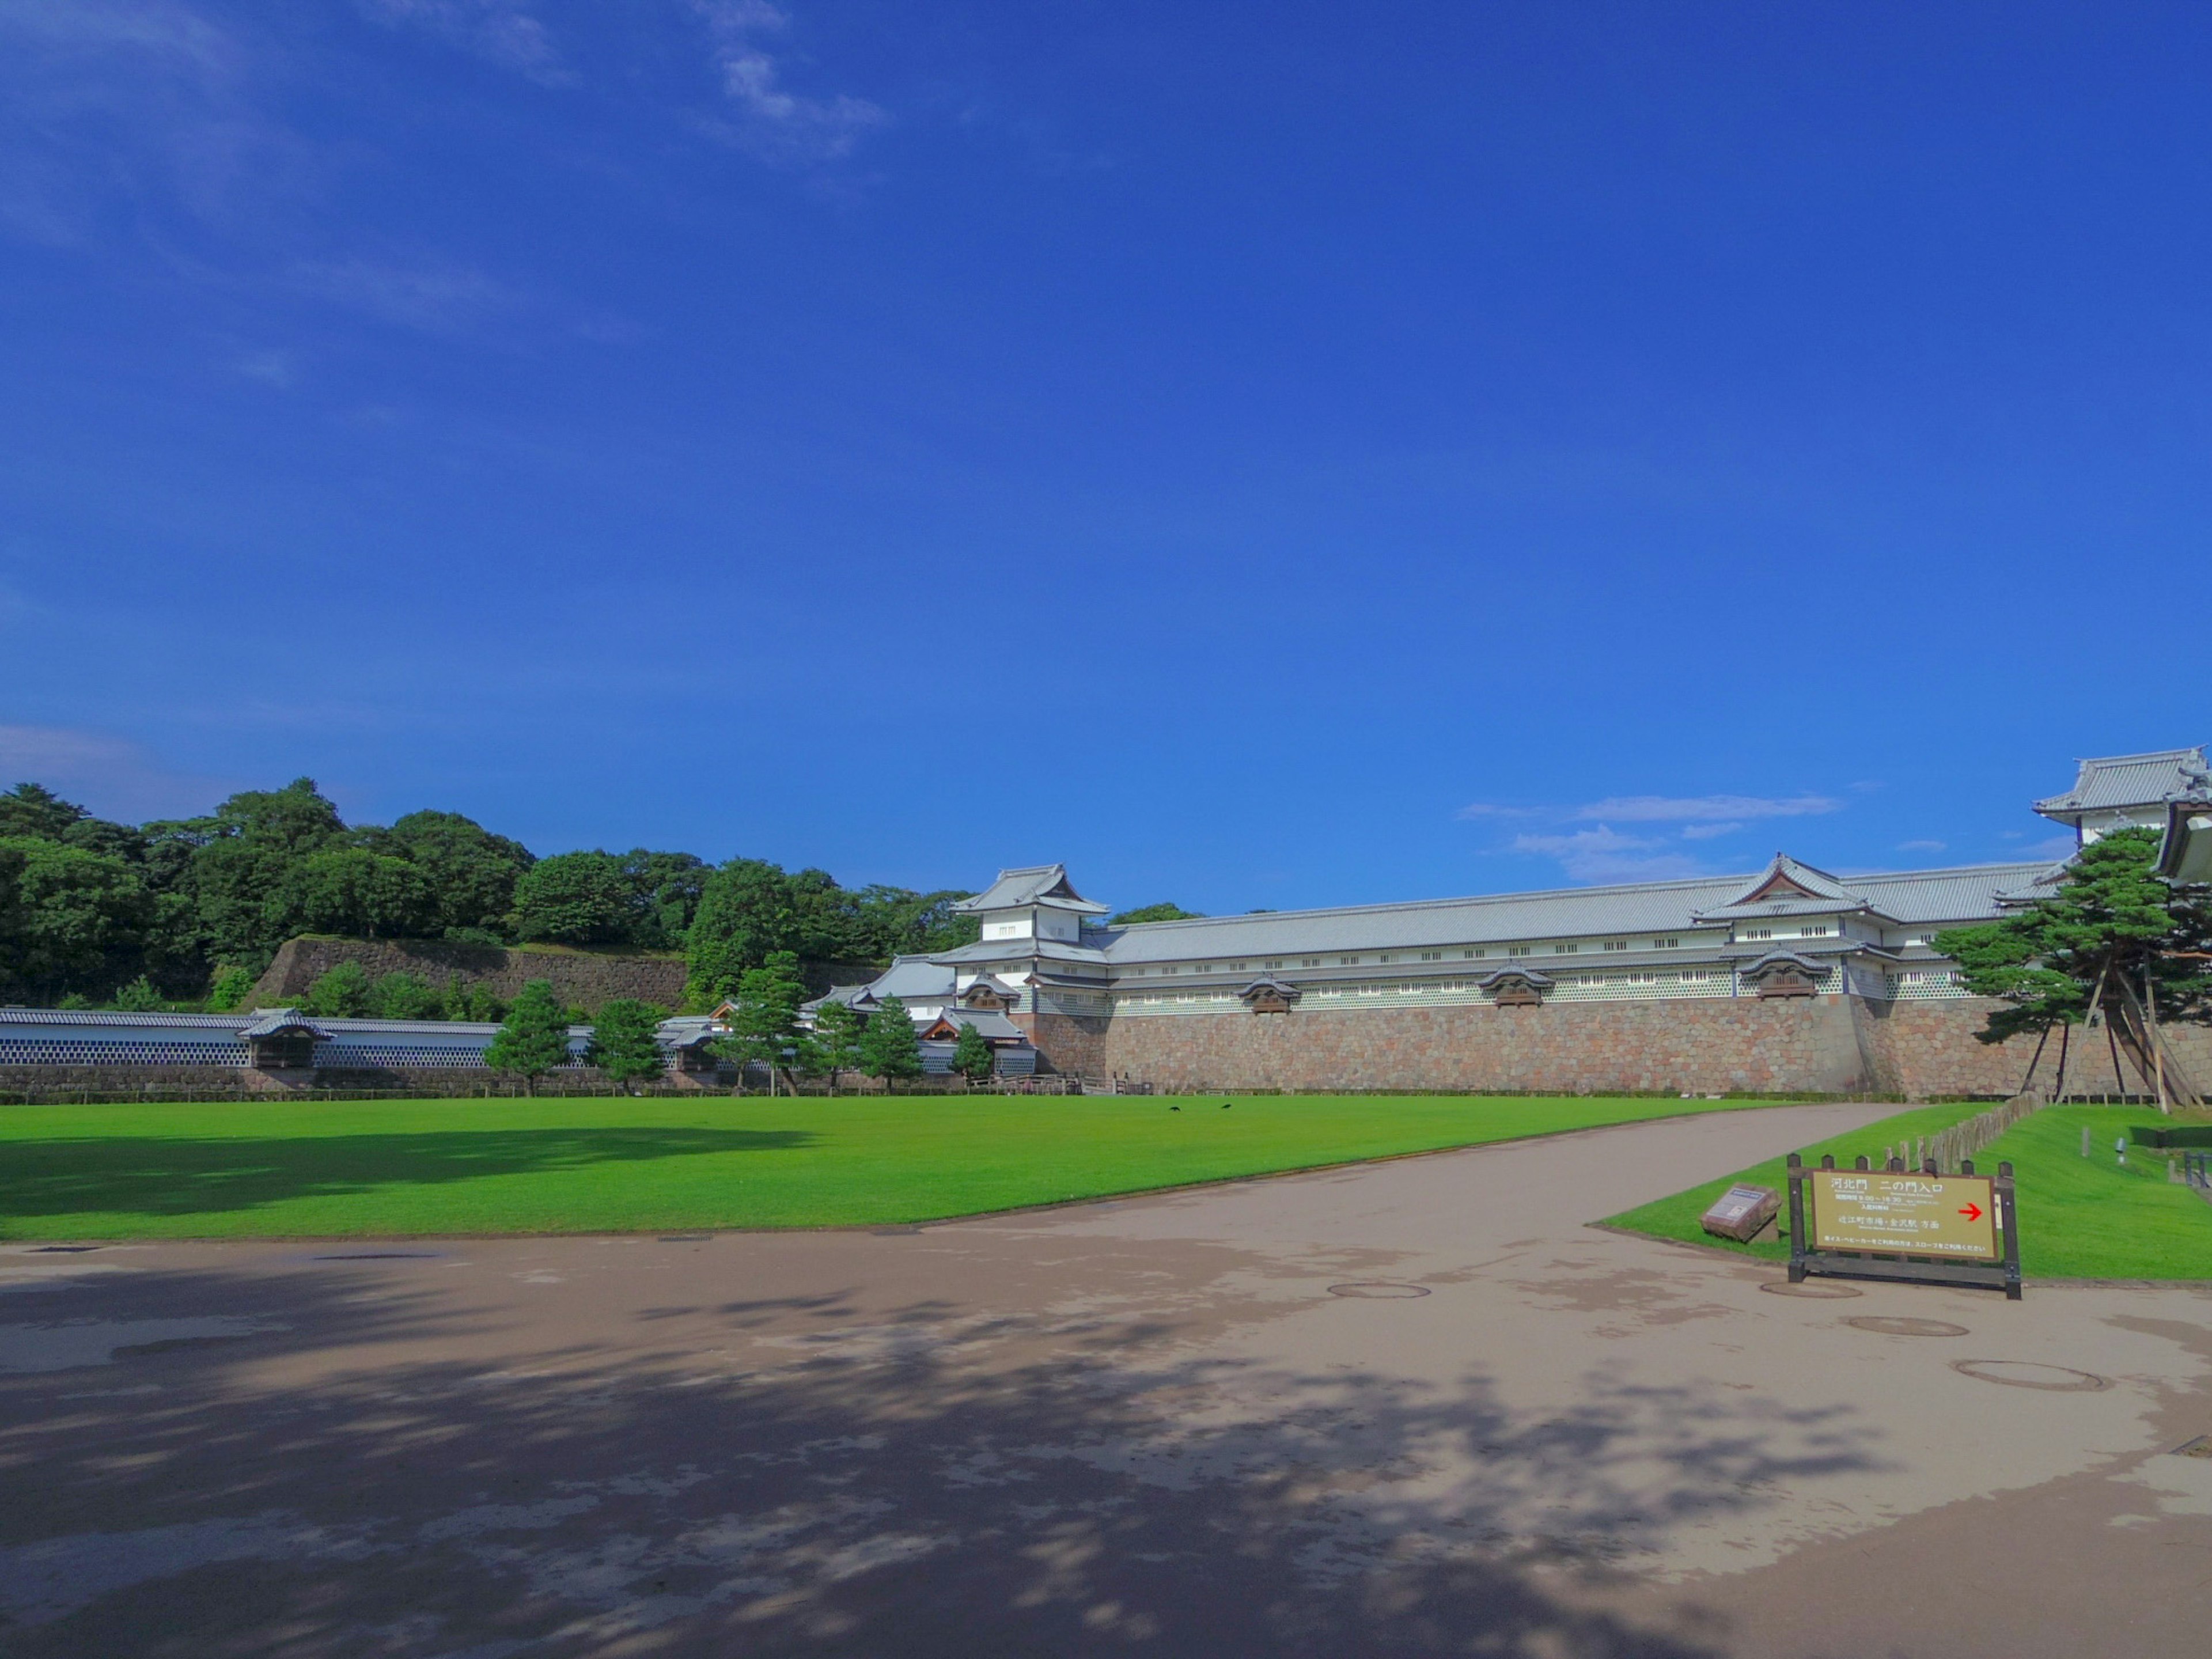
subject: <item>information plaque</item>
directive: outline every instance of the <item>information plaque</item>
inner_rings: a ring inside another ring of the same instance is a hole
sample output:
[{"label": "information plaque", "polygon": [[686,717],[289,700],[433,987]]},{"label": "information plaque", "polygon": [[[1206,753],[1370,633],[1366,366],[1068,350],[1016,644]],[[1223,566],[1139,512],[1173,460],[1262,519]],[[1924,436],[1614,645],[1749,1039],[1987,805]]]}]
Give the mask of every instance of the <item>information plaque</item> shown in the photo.
[{"label": "information plaque", "polygon": [[1851,1170],[1838,1170],[1832,1157],[1810,1170],[1794,1153],[1788,1160],[1791,1283],[1815,1275],[1915,1281],[2002,1289],[2011,1300],[2021,1297],[2013,1166],[2001,1162],[1995,1177],[1977,1176],[1969,1160],[1956,1175],[1944,1176],[1932,1162],[1914,1171],[1895,1158],[1878,1170],[1862,1157]]},{"label": "information plaque", "polygon": [[1808,1179],[1812,1207],[1811,1242],[1818,1249],[1859,1252],[1895,1252],[1990,1262],[2002,1260],[1994,1178],[1974,1176],[1936,1176],[1917,1172],[1819,1170],[1810,1171]]}]

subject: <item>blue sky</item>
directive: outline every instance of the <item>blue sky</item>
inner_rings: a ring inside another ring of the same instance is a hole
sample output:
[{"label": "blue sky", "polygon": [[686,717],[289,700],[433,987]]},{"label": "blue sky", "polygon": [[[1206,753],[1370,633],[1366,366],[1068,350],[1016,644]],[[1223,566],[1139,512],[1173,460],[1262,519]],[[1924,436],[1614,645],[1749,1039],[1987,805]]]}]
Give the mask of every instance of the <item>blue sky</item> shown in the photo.
[{"label": "blue sky", "polygon": [[976,886],[999,865],[1064,858],[1101,897],[1235,911],[1753,867],[1778,847],[1838,870],[2013,857],[2047,837],[2026,803],[2069,781],[2072,758],[2212,738],[2199,659],[2207,599],[2212,11],[2081,5],[886,4],[861,0],[0,1],[0,782],[32,775],[127,817],[200,810],[225,791],[313,775],[358,819],[454,807],[544,851],[638,843],[823,865],[848,880]]}]

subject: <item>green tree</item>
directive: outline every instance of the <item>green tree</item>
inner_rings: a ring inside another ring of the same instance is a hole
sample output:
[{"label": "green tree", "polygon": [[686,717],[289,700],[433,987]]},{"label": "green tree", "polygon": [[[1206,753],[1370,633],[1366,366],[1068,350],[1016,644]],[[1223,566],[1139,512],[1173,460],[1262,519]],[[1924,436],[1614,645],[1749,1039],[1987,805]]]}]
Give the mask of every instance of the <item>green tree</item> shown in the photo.
[{"label": "green tree", "polygon": [[716,1043],[715,1053],[744,1066],[756,1061],[774,1070],[805,1042],[798,1012],[806,995],[799,975],[797,956],[788,951],[771,952],[762,966],[746,970],[741,976],[728,1022],[731,1034]]},{"label": "green tree", "polygon": [[235,1011],[242,1006],[253,987],[256,976],[243,968],[231,966],[221,969],[214,978],[207,1000],[207,1006],[211,1012],[225,1012]]},{"label": "green tree", "polygon": [[58,842],[75,823],[90,817],[86,808],[64,799],[47,788],[34,782],[22,782],[0,795],[0,837],[27,836]]},{"label": "green tree", "polygon": [[145,975],[142,974],[118,988],[113,999],[113,1007],[118,1012],[144,1013],[161,1011],[167,1005],[160,991]]},{"label": "green tree", "polygon": [[1109,918],[1109,925],[1115,926],[1185,920],[1203,919],[1203,914],[1188,910],[1170,902],[1161,902],[1117,914]]},{"label": "green tree", "polygon": [[970,895],[949,889],[927,893],[891,886],[871,885],[856,895],[859,939],[855,954],[841,959],[860,961],[886,961],[897,955],[931,953],[951,950],[975,941],[980,936],[980,918],[954,910],[953,906]]},{"label": "green tree", "polygon": [[863,1018],[844,1002],[832,1000],[823,1003],[814,1014],[813,1042],[820,1064],[827,1073],[834,1091],[839,1073],[860,1069],[865,1061],[861,1042]]},{"label": "green tree", "polygon": [[460,813],[422,810],[400,817],[385,833],[378,848],[404,858],[422,872],[434,902],[431,928],[448,936],[477,931],[499,933],[514,906],[516,884],[536,860],[520,842],[491,833]]},{"label": "green tree", "polygon": [[639,848],[623,856],[619,863],[631,893],[630,939],[645,949],[680,948],[684,943],[713,866],[690,854],[655,852]]},{"label": "green tree", "polygon": [[250,966],[263,966],[286,936],[287,916],[270,905],[295,865],[315,852],[340,843],[346,831],[334,805],[321,795],[313,779],[301,778],[280,791],[238,793],[223,801],[210,818],[159,826],[158,842],[169,850],[193,841],[177,879],[177,890],[189,900],[198,943],[214,956]]},{"label": "green tree", "polygon": [[308,1015],[331,1018],[368,1018],[372,1006],[373,988],[369,975],[358,963],[348,961],[337,963],[319,976],[310,986],[300,1006],[301,1012]]},{"label": "green tree", "polygon": [[136,958],[144,928],[153,915],[153,902],[136,872],[119,857],[30,836],[0,839],[0,854],[12,874],[12,898],[0,893],[14,919],[4,957],[0,957],[0,979],[10,980],[48,1000],[70,989],[115,985]]},{"label": "green tree", "polygon": [[471,983],[456,975],[449,977],[445,997],[447,1020],[497,1024],[505,1018],[510,1006],[495,994],[489,981],[479,980]]},{"label": "green tree", "polygon": [[[2203,1019],[2212,1008],[2212,977],[2204,971],[2208,928],[2203,911],[2181,899],[2154,872],[2160,836],[2154,830],[2131,827],[2108,834],[2078,852],[2050,895],[1997,921],[1943,932],[1935,940],[1936,949],[1958,963],[1964,988],[2005,1004],[1991,1012],[1977,1038],[1992,1044],[2027,1031],[2042,1036],[2099,1013],[2146,1080],[2157,1075],[2151,1011],[2160,1022]],[[2176,1066],[2169,1051],[2165,1060],[2170,1090],[2194,1098],[2197,1091]]]},{"label": "green tree", "polygon": [[705,882],[687,938],[686,1006],[704,1010],[737,994],[744,973],[763,963],[770,953],[793,949],[799,932],[799,916],[788,877],[778,866],[758,860],[734,859],[720,866]]},{"label": "green tree", "polygon": [[659,1079],[665,1072],[665,1059],[657,1041],[657,1030],[665,1012],[654,1004],[631,999],[615,999],[602,1006],[593,1023],[593,1034],[586,1057],[616,1084],[625,1086]]},{"label": "green tree", "polygon": [[357,937],[418,937],[430,930],[438,903],[426,875],[409,860],[356,847],[332,847],[307,854],[285,867],[264,908],[269,933],[280,939],[307,933]]},{"label": "green tree", "polygon": [[445,998],[424,979],[407,970],[398,970],[377,977],[371,988],[369,1004],[375,1018],[392,1020],[425,1021],[441,1020],[447,1017]]},{"label": "green tree", "polygon": [[633,922],[633,890],[619,860],[601,850],[558,854],[538,860],[517,881],[510,927],[518,939],[580,945],[610,944],[628,939]]},{"label": "green tree", "polygon": [[864,1069],[871,1075],[885,1079],[887,1087],[893,1087],[896,1079],[917,1077],[922,1072],[922,1059],[918,1034],[903,1001],[896,996],[884,996],[868,1017],[861,1041]]},{"label": "green tree", "polygon": [[493,1069],[524,1079],[526,1092],[533,1094],[537,1079],[568,1062],[570,1057],[568,1024],[566,1013],[555,996],[550,981],[534,979],[526,983],[508,1012],[500,1030],[485,1050],[485,1063]]},{"label": "green tree", "polygon": [[952,1067],[973,1082],[987,1081],[994,1071],[994,1054],[990,1044],[973,1024],[962,1024],[952,1056]]}]

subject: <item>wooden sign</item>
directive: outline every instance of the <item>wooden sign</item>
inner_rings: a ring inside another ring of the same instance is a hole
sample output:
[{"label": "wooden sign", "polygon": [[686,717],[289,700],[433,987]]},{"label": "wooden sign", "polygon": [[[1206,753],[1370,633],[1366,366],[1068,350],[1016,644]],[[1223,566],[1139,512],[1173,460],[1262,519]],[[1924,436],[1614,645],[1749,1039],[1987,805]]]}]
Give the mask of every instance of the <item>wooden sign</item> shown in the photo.
[{"label": "wooden sign", "polygon": [[1933,1160],[1911,1171],[1897,1158],[1878,1171],[1862,1156],[1850,1170],[1838,1170],[1833,1157],[1825,1157],[1818,1170],[1808,1170],[1796,1153],[1787,1158],[1790,1243],[1790,1281],[1796,1284],[1813,1275],[1901,1280],[2002,1289],[2009,1300],[2021,1297],[2017,1212],[2011,1164],[2000,1162],[1996,1177],[1978,1176],[1970,1160],[1954,1176],[1942,1176]]},{"label": "wooden sign", "polygon": [[1810,1172],[1808,1181],[1812,1207],[1811,1244],[1822,1250],[1896,1253],[1992,1262],[2002,1260],[1994,1180],[1983,1176],[1821,1170]]},{"label": "wooden sign", "polygon": [[1706,1232],[1746,1243],[1777,1217],[1780,1206],[1780,1194],[1773,1188],[1741,1185],[1729,1188],[1700,1218],[1700,1224]]}]

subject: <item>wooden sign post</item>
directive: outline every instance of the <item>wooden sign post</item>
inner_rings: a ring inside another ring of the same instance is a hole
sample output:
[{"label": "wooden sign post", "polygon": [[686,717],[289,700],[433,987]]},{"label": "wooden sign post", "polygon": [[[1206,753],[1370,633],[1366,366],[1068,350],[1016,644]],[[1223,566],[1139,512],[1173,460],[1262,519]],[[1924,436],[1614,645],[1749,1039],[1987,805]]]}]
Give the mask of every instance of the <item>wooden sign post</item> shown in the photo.
[{"label": "wooden sign post", "polygon": [[1838,1170],[1833,1157],[1824,1157],[1819,1170],[1808,1170],[1793,1153],[1787,1160],[1791,1253],[1789,1276],[1793,1284],[1815,1275],[1931,1283],[2002,1290],[2008,1299],[2021,1298],[2013,1167],[2002,1162],[1995,1178],[1975,1176],[1971,1160],[1955,1176],[1943,1176],[1932,1159],[1913,1171],[1895,1158],[1878,1171],[1862,1156],[1852,1170]]}]

